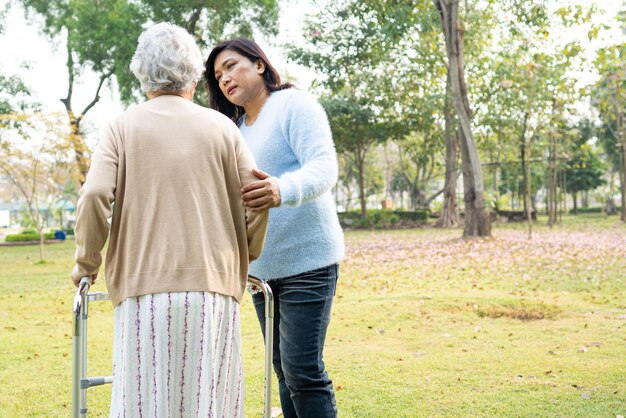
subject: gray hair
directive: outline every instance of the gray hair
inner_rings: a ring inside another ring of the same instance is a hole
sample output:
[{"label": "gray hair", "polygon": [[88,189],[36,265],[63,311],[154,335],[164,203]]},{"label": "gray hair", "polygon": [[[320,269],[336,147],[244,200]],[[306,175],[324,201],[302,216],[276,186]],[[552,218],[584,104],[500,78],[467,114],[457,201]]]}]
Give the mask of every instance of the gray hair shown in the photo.
[{"label": "gray hair", "polygon": [[203,60],[199,49],[192,36],[184,28],[165,22],[156,24],[146,30],[139,36],[138,45],[131,62],[130,69],[139,81],[144,92],[171,91],[190,91],[193,87],[193,83],[198,81],[201,77],[204,69]]}]

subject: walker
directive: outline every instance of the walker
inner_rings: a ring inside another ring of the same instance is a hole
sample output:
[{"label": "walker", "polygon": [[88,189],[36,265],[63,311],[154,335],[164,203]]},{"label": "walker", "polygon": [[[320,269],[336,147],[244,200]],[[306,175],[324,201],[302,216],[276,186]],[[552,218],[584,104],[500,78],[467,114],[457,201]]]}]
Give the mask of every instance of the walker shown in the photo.
[{"label": "walker", "polygon": [[[113,376],[87,377],[87,332],[88,306],[90,301],[98,301],[109,300],[108,294],[100,292],[89,293],[89,289],[92,283],[90,277],[83,277],[80,282],[73,301],[73,328],[72,351],[72,418],[87,417],[87,388],[113,383]],[[263,292],[265,303],[265,366],[264,389],[264,418],[271,418],[271,386],[274,308],[273,307],[273,295],[270,287],[266,282],[250,276],[247,281]]]}]

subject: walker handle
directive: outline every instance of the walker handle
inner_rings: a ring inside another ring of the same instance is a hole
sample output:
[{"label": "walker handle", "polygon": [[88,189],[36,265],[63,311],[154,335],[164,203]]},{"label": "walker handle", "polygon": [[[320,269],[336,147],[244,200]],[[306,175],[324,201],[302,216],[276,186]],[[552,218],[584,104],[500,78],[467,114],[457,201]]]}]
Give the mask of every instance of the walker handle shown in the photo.
[{"label": "walker handle", "polygon": [[73,303],[73,308],[74,314],[78,316],[80,313],[82,301],[82,296],[88,292],[90,287],[93,283],[91,277],[88,276],[84,276],[79,283],[78,287],[76,291]]}]

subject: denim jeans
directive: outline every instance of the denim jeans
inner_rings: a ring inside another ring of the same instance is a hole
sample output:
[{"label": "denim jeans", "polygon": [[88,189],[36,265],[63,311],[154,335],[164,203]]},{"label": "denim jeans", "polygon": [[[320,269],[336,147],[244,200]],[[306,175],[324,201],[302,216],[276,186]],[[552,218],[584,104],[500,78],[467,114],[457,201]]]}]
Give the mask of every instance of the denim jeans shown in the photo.
[{"label": "denim jeans", "polygon": [[[284,418],[324,418],[337,416],[336,400],[331,379],[325,369],[323,359],[323,349],[338,277],[338,264],[325,267],[293,276],[268,281],[274,296],[274,332],[273,365],[278,378],[280,400]],[[264,299],[261,293],[253,294],[253,301],[263,332],[265,328]]]}]

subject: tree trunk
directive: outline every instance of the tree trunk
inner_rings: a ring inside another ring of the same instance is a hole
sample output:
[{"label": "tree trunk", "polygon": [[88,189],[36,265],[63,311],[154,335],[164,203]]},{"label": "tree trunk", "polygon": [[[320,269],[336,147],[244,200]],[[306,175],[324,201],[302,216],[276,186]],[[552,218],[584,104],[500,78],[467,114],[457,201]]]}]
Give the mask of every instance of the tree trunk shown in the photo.
[{"label": "tree trunk", "polygon": [[612,214],[616,212],[615,205],[612,192],[614,188],[614,171],[610,171],[609,176],[609,180],[608,191],[606,195],[605,212],[606,216]]},{"label": "tree trunk", "polygon": [[89,161],[85,154],[87,150],[80,131],[80,120],[75,117],[71,107],[67,107],[67,113],[70,125],[70,141],[75,155],[75,159],[78,169],[80,186],[84,184],[89,167]]},{"label": "tree trunk", "polygon": [[[563,184],[562,182],[563,188],[563,208],[562,213],[566,214],[567,216],[567,170],[560,170],[563,174],[562,178]],[[561,221],[563,220],[562,218]]]},{"label": "tree trunk", "polygon": [[[494,197],[499,197],[499,182],[500,168],[500,164],[501,150],[499,145],[496,155],[495,161],[493,161],[494,166],[493,171],[493,189]],[[498,144],[502,144],[502,139],[500,133],[498,133]]]},{"label": "tree trunk", "polygon": [[459,224],[456,191],[459,166],[458,161],[458,134],[454,128],[454,118],[450,95],[450,78],[448,74],[447,82],[446,97],[444,109],[445,122],[444,133],[446,146],[445,163],[445,168],[444,199],[441,213],[436,226],[446,228],[455,226]]},{"label": "tree trunk", "polygon": [[349,186],[344,186],[346,194],[346,200],[345,209],[346,211],[350,211],[352,207],[352,188],[348,185]]},{"label": "tree trunk", "polygon": [[490,220],[484,206],[484,188],[480,161],[471,128],[471,115],[465,82],[464,70],[463,33],[458,17],[459,0],[433,0],[435,6],[439,12],[445,39],[448,61],[448,71],[454,107],[456,111],[461,133],[461,144],[462,168],[464,179],[465,212],[464,227],[464,237],[490,236]]},{"label": "tree trunk", "polygon": [[523,212],[527,214],[527,208],[528,208],[526,196],[527,173],[526,168],[526,144],[522,136],[520,143],[519,154],[521,163],[522,179],[522,194]]},{"label": "tree trunk", "polygon": [[40,257],[40,261],[43,262],[44,260],[44,248],[45,242],[43,228],[39,230],[38,229],[39,235],[39,243]]},{"label": "tree trunk", "polygon": [[578,213],[577,208],[578,210],[577,197],[577,192],[572,192],[573,202],[573,214],[577,214]]},{"label": "tree trunk", "polygon": [[526,113],[525,112],[522,132],[520,138],[520,151],[521,167],[523,175],[523,186],[522,193],[523,209],[528,226],[528,238],[532,239],[532,223],[531,188],[531,170],[530,153],[532,138],[526,139],[528,135],[528,124],[530,117],[530,101],[529,103],[529,107]]},{"label": "tree trunk", "polygon": [[362,152],[362,150],[357,150],[357,162],[358,178],[359,196],[361,212],[361,218],[366,218],[366,199],[364,187],[364,178],[365,152]]},{"label": "tree trunk", "polygon": [[523,198],[525,215],[528,226],[528,238],[532,239],[532,213],[531,190],[531,170],[530,153],[531,139],[527,142],[524,140],[521,145],[524,185],[524,194]]},{"label": "tree trunk", "polygon": [[92,107],[96,105],[100,98],[99,94],[104,84],[112,75],[113,71],[103,74],[101,77],[93,99],[77,116],[72,107],[72,99],[74,83],[74,71],[73,52],[71,48],[69,40],[67,41],[67,60],[66,65],[68,72],[68,89],[66,98],[60,100],[65,106],[70,128],[70,141],[75,154],[75,158],[79,172],[79,181],[81,186],[84,184],[90,163],[87,157],[88,149],[82,137],[80,130],[80,124],[83,118]]},{"label": "tree trunk", "polygon": [[623,132],[622,135],[623,136],[622,141],[621,169],[620,175],[621,183],[621,205],[620,218],[622,222],[626,222],[626,136]]},{"label": "tree trunk", "polygon": [[416,210],[420,205],[420,196],[422,192],[421,191],[418,186],[417,181],[410,181],[407,176],[407,181],[409,185],[409,195],[410,209],[412,210]]},{"label": "tree trunk", "polygon": [[556,161],[557,143],[555,134],[552,130],[550,133],[549,157],[548,178],[547,210],[549,228],[551,228],[557,223],[557,174]]},{"label": "tree trunk", "polygon": [[425,197],[424,206],[424,208],[428,209],[433,200],[437,198],[438,196],[444,192],[444,189],[440,189],[440,190],[432,194],[431,196]]}]

